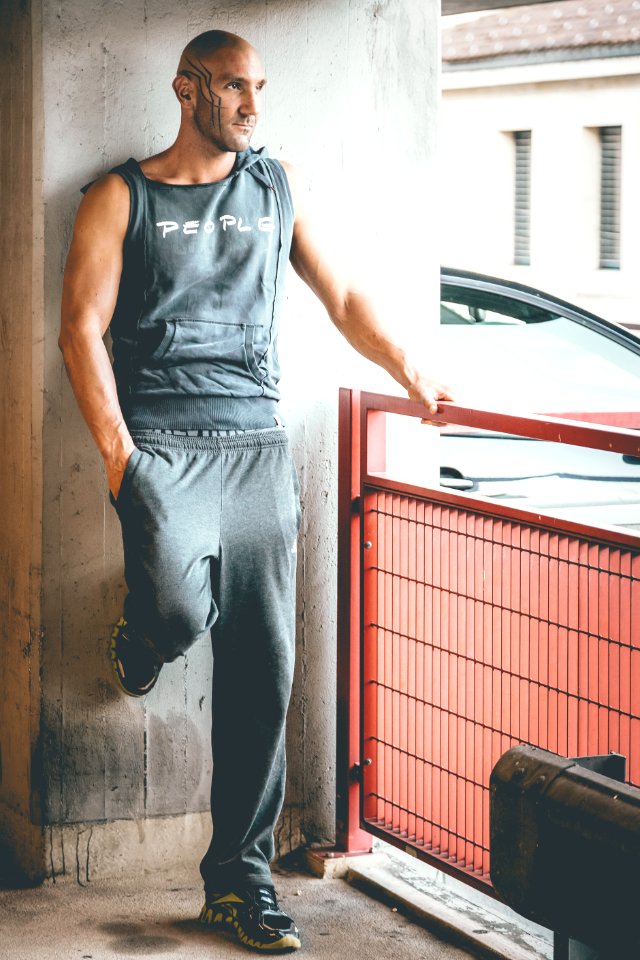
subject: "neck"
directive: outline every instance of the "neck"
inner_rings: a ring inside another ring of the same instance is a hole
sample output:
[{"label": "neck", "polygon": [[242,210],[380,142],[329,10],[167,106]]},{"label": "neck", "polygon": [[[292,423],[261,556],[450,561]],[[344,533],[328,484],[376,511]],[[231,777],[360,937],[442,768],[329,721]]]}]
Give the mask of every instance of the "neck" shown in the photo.
[{"label": "neck", "polygon": [[141,167],[146,177],[168,183],[177,184],[191,184],[215,182],[226,178],[233,168],[237,153],[223,151],[181,128],[174,144],[164,151],[143,161]]}]

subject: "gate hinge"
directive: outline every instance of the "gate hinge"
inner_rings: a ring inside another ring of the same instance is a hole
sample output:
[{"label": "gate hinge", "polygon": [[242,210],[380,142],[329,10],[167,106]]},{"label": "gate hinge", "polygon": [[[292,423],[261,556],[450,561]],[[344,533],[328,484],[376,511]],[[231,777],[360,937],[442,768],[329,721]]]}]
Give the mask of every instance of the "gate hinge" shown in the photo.
[{"label": "gate hinge", "polygon": [[357,496],[352,499],[351,504],[351,511],[355,514],[360,512],[361,502],[361,496]]},{"label": "gate hinge", "polygon": [[365,758],[362,763],[356,762],[351,766],[350,774],[352,781],[362,783],[363,781],[364,767],[371,765],[373,761],[369,758]]}]

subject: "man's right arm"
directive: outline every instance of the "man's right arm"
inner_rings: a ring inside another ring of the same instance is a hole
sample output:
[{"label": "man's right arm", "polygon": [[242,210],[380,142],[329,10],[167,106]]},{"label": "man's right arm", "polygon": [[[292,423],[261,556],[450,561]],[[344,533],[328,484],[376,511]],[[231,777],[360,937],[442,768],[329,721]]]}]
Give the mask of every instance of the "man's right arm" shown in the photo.
[{"label": "man's right arm", "polygon": [[119,403],[111,364],[103,339],[114,311],[122,269],[122,250],[129,217],[129,190],[121,177],[112,173],[93,184],[83,199],[77,214],[72,241],[64,273],[59,344],[72,387],[83,416],[104,460],[109,487],[115,498],[118,494],[126,464],[135,446],[125,423]]}]

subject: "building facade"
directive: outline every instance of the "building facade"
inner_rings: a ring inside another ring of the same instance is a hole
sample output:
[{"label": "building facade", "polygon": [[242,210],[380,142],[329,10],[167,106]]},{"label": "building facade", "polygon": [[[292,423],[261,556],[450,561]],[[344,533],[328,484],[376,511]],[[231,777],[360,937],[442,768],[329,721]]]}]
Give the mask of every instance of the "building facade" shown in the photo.
[{"label": "building facade", "polygon": [[640,0],[563,0],[500,11],[445,19],[443,33],[443,67],[440,147],[442,187],[442,260],[450,265],[493,274],[537,286],[617,322],[640,328],[640,293],[635,276],[640,254]]}]

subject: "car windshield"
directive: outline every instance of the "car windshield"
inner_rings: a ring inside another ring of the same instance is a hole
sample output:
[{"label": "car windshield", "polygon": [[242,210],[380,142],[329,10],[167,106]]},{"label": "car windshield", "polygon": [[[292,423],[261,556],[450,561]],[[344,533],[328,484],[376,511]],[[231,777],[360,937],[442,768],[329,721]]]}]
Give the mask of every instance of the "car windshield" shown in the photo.
[{"label": "car windshield", "polygon": [[482,407],[544,413],[609,412],[613,411],[634,412],[640,410],[640,354],[597,329],[539,306],[506,296],[453,287],[442,287],[439,376],[452,386],[458,402]]}]

